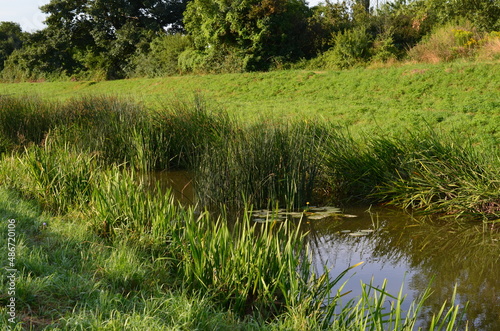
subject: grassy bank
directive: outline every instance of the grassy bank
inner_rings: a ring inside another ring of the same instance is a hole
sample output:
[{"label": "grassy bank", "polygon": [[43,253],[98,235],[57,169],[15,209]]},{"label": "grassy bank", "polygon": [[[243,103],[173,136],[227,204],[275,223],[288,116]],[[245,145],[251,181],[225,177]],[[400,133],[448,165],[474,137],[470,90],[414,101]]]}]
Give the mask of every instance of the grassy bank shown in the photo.
[{"label": "grassy bank", "polygon": [[[300,234],[292,228],[266,229],[257,236],[255,226],[245,222],[234,238],[222,223],[215,227],[205,223],[207,215],[195,218],[188,210],[175,215],[186,222],[186,229],[169,232],[170,244],[165,246],[165,232],[158,231],[134,232],[134,217],[115,227],[120,235],[99,236],[88,223],[90,213],[84,217],[78,213],[55,218],[41,212],[37,205],[20,198],[17,193],[1,188],[0,193],[0,214],[3,219],[15,219],[17,273],[15,281],[16,315],[16,328],[7,318],[7,281],[2,276],[2,313],[1,326],[19,330],[115,330],[125,328],[132,330],[156,329],[209,330],[318,330],[330,328],[344,330],[363,330],[371,326],[377,329],[412,330],[427,294],[413,304],[407,315],[399,309],[404,300],[401,294],[395,297],[390,296],[382,289],[375,289],[366,284],[361,299],[340,305],[335,296],[324,306],[324,296],[333,285],[341,280],[342,273],[337,279],[312,274],[306,263],[296,270],[299,258],[289,254],[292,249],[301,249]],[[458,320],[459,306],[436,313],[434,330],[438,330],[441,323],[452,327]],[[283,247],[283,259],[291,258],[291,266],[276,260],[282,256],[272,250]],[[382,308],[386,299],[395,302],[394,310],[387,312]],[[140,230],[160,228],[154,224],[144,225]],[[3,222],[0,231],[7,234],[7,223]],[[160,208],[154,207],[158,213],[153,213],[159,218],[162,214]],[[6,237],[2,235],[1,246],[6,247]],[[191,242],[192,246],[180,245],[184,240]],[[338,311],[334,318],[331,313],[336,307]],[[174,229],[170,222],[167,226],[170,231]],[[256,271],[255,279],[249,278]],[[272,269],[279,273],[273,276]],[[171,208],[178,208],[168,203]]]},{"label": "grassy bank", "polygon": [[[5,153],[24,153],[19,161],[36,181],[26,192],[54,211],[64,213],[72,206],[67,203],[85,203],[88,199],[88,182],[85,176],[91,176],[93,163],[103,166],[117,165],[141,172],[186,169],[193,172],[199,204],[207,208],[241,210],[249,205],[258,208],[282,207],[291,209],[303,207],[307,203],[319,204],[366,203],[391,203],[406,208],[493,221],[498,220],[500,213],[499,181],[500,159],[498,145],[491,145],[491,137],[471,139],[455,133],[438,132],[429,126],[424,130],[374,134],[358,136],[330,121],[291,121],[283,124],[245,123],[233,119],[224,111],[212,109],[198,97],[193,102],[176,102],[161,110],[149,110],[143,106],[114,98],[98,97],[92,100],[89,96],[70,100],[64,103],[49,102],[34,98],[1,97],[0,146]],[[61,169],[74,162],[79,162],[74,169]],[[23,188],[27,184],[19,182],[16,187]]]},{"label": "grassy bank", "polygon": [[301,118],[308,119],[324,118],[342,126],[348,126],[356,134],[363,132],[369,133],[382,131],[402,133],[409,129],[419,130],[428,125],[447,132],[456,132],[498,145],[500,136],[498,125],[500,91],[497,78],[500,74],[500,65],[496,63],[457,63],[429,65],[423,64],[384,68],[318,72],[300,71],[282,71],[259,73],[171,77],[159,79],[135,79],[115,81],[0,84],[0,95],[37,95],[46,100],[66,100],[79,95],[109,95],[132,98],[150,108],[163,109],[167,100],[190,98],[196,91],[213,105],[224,108],[229,114],[245,121],[279,121]]},{"label": "grassy bank", "polygon": [[[474,142],[452,133],[437,133],[430,128],[422,132],[408,131],[404,134],[354,135],[333,122],[302,120],[279,123],[243,123],[197,98],[193,101],[171,103],[163,108],[152,108],[115,98],[85,96],[64,102],[4,96],[0,98],[1,118],[0,206],[3,219],[16,219],[18,277],[16,285],[17,315],[22,327],[73,329],[115,329],[127,324],[132,329],[312,329],[413,329],[428,293],[413,303],[410,313],[400,311],[404,294],[390,295],[382,289],[363,284],[363,297],[344,303],[330,290],[343,282],[344,271],[314,272],[300,226],[292,222],[260,224],[251,221],[245,210],[264,207],[301,207],[308,203],[345,202],[394,203],[402,207],[484,221],[495,227],[500,216],[499,151],[480,135]],[[144,172],[180,168],[194,172],[199,205],[195,208],[178,205],[169,192],[144,180]],[[435,330],[445,325],[453,328],[459,320],[459,306],[435,312]],[[383,301],[393,300],[393,309],[385,311]],[[240,210],[240,216],[225,212],[230,209]],[[2,222],[2,231],[7,232],[7,224]],[[8,285],[3,277],[3,294]]]}]

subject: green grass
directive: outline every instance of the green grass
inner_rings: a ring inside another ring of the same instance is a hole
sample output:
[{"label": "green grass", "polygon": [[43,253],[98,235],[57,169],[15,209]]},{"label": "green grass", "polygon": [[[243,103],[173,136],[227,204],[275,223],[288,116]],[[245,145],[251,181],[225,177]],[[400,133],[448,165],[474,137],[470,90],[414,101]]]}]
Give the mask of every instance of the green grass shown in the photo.
[{"label": "green grass", "polygon": [[[361,325],[374,325],[376,330],[399,324],[402,330],[410,330],[418,314],[418,308],[405,317],[400,309],[386,310],[381,306],[388,295],[399,306],[403,300],[402,295],[392,296],[383,289],[370,288],[369,293],[340,307],[334,300],[331,308],[338,308],[334,316],[317,309],[324,304],[323,297],[331,285],[341,279],[329,280],[323,276],[317,278],[303,265],[296,269],[302,258],[292,253],[301,235],[296,229],[284,233],[285,227],[264,229],[256,238],[252,233],[258,229],[243,222],[240,235],[230,236],[222,223],[214,227],[201,221],[209,221],[206,214],[200,218],[185,219],[187,227],[183,235],[174,238],[171,244],[160,250],[122,231],[120,238],[110,241],[91,232],[82,215],[55,218],[44,215],[34,203],[24,201],[12,191],[0,188],[0,214],[3,219],[16,218],[17,258],[16,303],[17,329],[46,330],[117,330],[125,328],[133,330],[153,329],[158,330],[185,329],[216,330],[302,330],[304,326],[313,331],[333,327],[344,330],[364,329]],[[443,312],[436,315],[437,321],[442,324],[444,314],[457,314],[459,307],[442,306]],[[177,249],[182,251],[178,266],[165,256],[165,250],[171,252]],[[6,281],[2,277],[0,301],[7,302]],[[6,319],[5,308],[2,309],[1,327],[12,326]],[[178,246],[177,238],[191,242],[191,246]],[[453,327],[460,318],[443,322],[446,326]],[[8,226],[2,221],[0,231],[5,232]],[[258,311],[270,304],[273,309]],[[282,294],[274,297],[273,288]],[[275,249],[282,250],[283,256],[276,254]],[[424,301],[416,301],[416,307],[420,307]],[[5,239],[2,235],[1,244],[5,248]],[[279,259],[284,259],[293,264],[288,265]],[[265,319],[270,314],[275,317]]]},{"label": "green grass", "polygon": [[385,68],[319,72],[301,71],[278,71],[274,72],[173,77],[157,79],[135,79],[115,81],[0,84],[0,94],[23,96],[29,94],[52,100],[66,100],[79,95],[109,95],[131,97],[149,107],[161,109],[166,100],[185,99],[198,92],[212,104],[222,107],[231,115],[246,121],[282,121],[294,118],[322,118],[330,120],[341,126],[349,126],[355,133],[376,131],[401,133],[408,129],[420,129],[428,124],[433,127],[476,137],[478,141],[487,142],[491,145],[498,145],[500,135],[498,125],[500,91],[497,84],[500,68],[499,63],[457,63],[431,65],[419,64]]},{"label": "green grass", "polygon": [[[331,287],[342,281],[333,274],[314,274],[301,231],[288,224],[251,225],[246,213],[237,220],[223,208],[281,205],[292,209],[316,197],[322,201],[392,202],[408,207],[496,222],[500,215],[499,198],[498,87],[491,81],[498,64],[455,64],[443,66],[422,66],[315,73],[291,71],[234,75],[177,77],[158,80],[133,80],[95,83],[54,83],[60,92],[44,99],[52,83],[1,85],[2,94],[15,87],[17,96],[0,97],[2,157],[0,168],[0,211],[4,219],[14,218],[18,221],[18,277],[19,319],[26,329],[119,329],[126,325],[131,329],[326,329],[411,329],[426,297],[416,301],[407,316],[401,311],[402,293],[392,295],[364,284],[362,297],[341,305],[338,296],[329,297]],[[145,183],[142,172],[178,167],[195,171],[203,205],[189,208],[178,205],[169,193]],[[446,305],[436,313],[436,329],[456,326],[459,308]],[[136,94],[148,107],[114,97],[91,97],[89,93],[129,93],[139,89],[143,95]],[[39,89],[39,99],[22,99],[25,88]],[[205,98],[174,100],[181,92],[191,98],[194,90],[201,90]],[[218,218],[203,209],[210,205],[220,207]],[[396,301],[389,312],[382,308],[388,297]],[[7,283],[2,279],[3,294]],[[162,99],[169,92],[171,100]]]}]

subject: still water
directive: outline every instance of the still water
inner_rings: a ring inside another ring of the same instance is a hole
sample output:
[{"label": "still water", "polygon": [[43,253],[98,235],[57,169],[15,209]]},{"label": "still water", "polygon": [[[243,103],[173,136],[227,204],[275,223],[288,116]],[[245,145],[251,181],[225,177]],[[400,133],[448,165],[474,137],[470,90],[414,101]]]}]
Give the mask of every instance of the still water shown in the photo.
[{"label": "still water", "polygon": [[[308,239],[313,251],[313,256],[317,267],[327,265],[334,277],[343,270],[363,260],[363,265],[351,270],[344,291],[352,290],[346,300],[360,294],[360,281],[379,286],[387,279],[386,291],[396,297],[403,284],[403,291],[407,296],[406,310],[410,301],[422,293],[430,283],[433,293],[427,301],[420,324],[425,330],[432,317],[432,312],[437,312],[445,300],[450,301],[456,283],[457,285],[457,304],[463,305],[468,302],[466,317],[469,330],[500,330],[500,234],[480,224],[451,225],[441,220],[426,218],[418,218],[403,212],[386,208],[371,208],[369,212],[365,208],[344,210],[345,213],[357,215],[359,217],[333,218],[308,223],[310,232]],[[356,232],[370,228],[375,232],[359,237],[351,236],[347,231]]]},{"label": "still water", "polygon": [[[309,220],[305,225],[309,233],[307,239],[312,250],[315,266],[321,271],[325,265],[329,270],[333,278],[347,268],[360,262],[365,263],[353,269],[346,277],[347,283],[342,292],[353,291],[341,299],[347,300],[361,294],[360,282],[369,283],[379,287],[387,280],[386,291],[396,297],[402,285],[403,293],[407,295],[405,310],[409,307],[409,303],[423,293],[430,283],[433,293],[426,302],[420,323],[424,330],[432,318],[432,312],[437,312],[445,301],[450,301],[456,284],[457,296],[455,304],[463,305],[468,302],[466,315],[468,330],[500,331],[500,233],[485,226],[481,222],[458,224],[453,220],[448,221],[427,217],[419,217],[394,209],[379,207],[370,208],[348,208],[341,211],[347,217],[335,217],[319,220]],[[153,179],[170,187],[179,201],[190,205],[195,199],[191,176],[186,172],[156,173]],[[351,234],[363,230],[374,230],[363,236],[352,236]]]}]

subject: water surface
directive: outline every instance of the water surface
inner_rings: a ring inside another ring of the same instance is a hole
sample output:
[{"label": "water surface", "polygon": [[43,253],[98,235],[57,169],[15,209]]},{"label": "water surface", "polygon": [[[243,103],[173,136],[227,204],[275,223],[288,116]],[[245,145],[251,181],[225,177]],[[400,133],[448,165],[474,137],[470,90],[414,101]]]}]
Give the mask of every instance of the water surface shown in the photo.
[{"label": "water surface", "polygon": [[[457,225],[439,219],[417,218],[403,212],[386,208],[372,208],[370,212],[364,209],[348,209],[343,212],[360,216],[356,218],[338,218],[309,222],[310,235],[308,239],[312,248],[316,266],[326,265],[334,276],[350,266],[362,261],[362,265],[352,270],[349,274],[350,278],[344,290],[353,290],[346,299],[360,294],[360,281],[379,286],[387,279],[387,291],[396,296],[403,284],[405,294],[411,299],[418,297],[430,283],[433,293],[427,302],[420,325],[424,327],[430,322],[432,312],[438,311],[444,301],[451,299],[455,284],[457,284],[457,305],[469,302],[466,317],[469,321],[469,330],[500,330],[500,234],[479,223]],[[346,231],[356,232],[365,229],[376,230],[367,236],[355,237],[349,235]],[[407,300],[406,309],[410,300]]]},{"label": "water surface", "polygon": [[[329,269],[333,278],[348,267],[363,261],[364,263],[351,271],[346,278],[347,282],[344,291],[352,291],[342,299],[347,300],[361,294],[360,281],[379,286],[387,279],[386,291],[396,297],[402,285],[407,298],[402,308],[408,309],[409,303],[423,293],[430,283],[433,293],[427,301],[419,324],[425,330],[432,317],[432,312],[437,312],[445,301],[450,301],[455,285],[457,286],[457,304],[463,305],[468,302],[466,317],[469,330],[500,331],[500,233],[479,222],[459,224],[454,220],[412,216],[408,213],[390,208],[376,207],[372,208],[349,208],[342,210],[342,214],[353,215],[358,217],[336,217],[319,220],[303,220],[304,224],[309,233],[306,238],[312,249],[315,266],[321,271],[324,265]],[[191,175],[185,172],[154,173],[154,179],[172,188],[177,199],[186,204],[192,204],[195,199]],[[375,230],[365,236],[351,236],[350,234],[362,230]]]}]

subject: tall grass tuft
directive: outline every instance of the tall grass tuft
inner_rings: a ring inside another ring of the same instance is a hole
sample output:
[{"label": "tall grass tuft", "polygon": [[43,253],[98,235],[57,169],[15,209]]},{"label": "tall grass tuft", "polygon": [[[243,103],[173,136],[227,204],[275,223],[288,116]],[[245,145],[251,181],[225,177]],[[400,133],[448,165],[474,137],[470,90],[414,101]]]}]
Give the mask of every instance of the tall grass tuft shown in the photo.
[{"label": "tall grass tuft", "polygon": [[90,199],[95,172],[100,168],[93,155],[77,152],[67,144],[58,144],[51,139],[46,139],[44,146],[29,146],[19,158],[20,167],[17,174],[12,182],[14,186],[25,194],[35,198],[44,208],[59,214],[64,214],[73,209],[79,209],[84,207]]},{"label": "tall grass tuft", "polygon": [[[456,137],[433,134],[425,134],[413,136],[400,142],[404,153],[401,157],[397,172],[383,182],[375,195],[380,197],[384,200],[389,199],[392,204],[399,205],[408,208],[415,208],[432,213],[451,214],[455,216],[470,216],[489,219],[498,219],[500,215],[500,165],[493,156],[488,156],[478,152],[472,144],[460,142]],[[499,151],[490,151],[494,153]]]},{"label": "tall grass tuft", "polygon": [[195,95],[192,102],[177,100],[151,113],[149,136],[148,144],[154,152],[154,159],[152,163],[152,168],[158,170],[177,168],[186,169],[192,169],[205,149],[217,144],[231,136],[233,131],[234,123],[224,111],[211,111],[201,96]]},{"label": "tall grass tuft", "polygon": [[31,143],[37,144],[41,143],[48,131],[55,126],[55,122],[56,118],[55,114],[57,107],[53,104],[47,103],[36,97],[30,96],[22,97],[13,97],[0,95],[0,138],[3,142],[1,147],[4,151],[8,150]]},{"label": "tall grass tuft", "polygon": [[60,134],[64,135],[64,139],[70,142],[81,150],[98,154],[100,159],[109,164],[118,164],[135,161],[137,157],[137,150],[142,146],[137,146],[138,135],[142,136],[147,129],[148,123],[147,111],[137,103],[106,96],[86,96],[72,99],[60,106],[59,112],[62,119],[59,124]]},{"label": "tall grass tuft", "polygon": [[325,160],[327,176],[329,181],[334,199],[339,203],[372,203],[377,202],[375,198],[370,195],[375,192],[377,187],[396,171],[399,161],[400,156],[404,153],[397,141],[390,138],[378,137],[366,137],[357,141],[348,133],[338,133],[331,136],[325,147],[327,156]]},{"label": "tall grass tuft", "polygon": [[93,192],[92,199],[93,208],[91,217],[94,229],[102,236],[112,238],[122,233],[131,238],[142,239],[148,236],[154,240],[165,241],[172,231],[178,227],[185,212],[174,202],[171,190],[163,191],[157,185],[156,190],[151,189],[141,176],[137,176],[134,170],[124,170],[114,166],[111,170],[101,173],[99,183]]},{"label": "tall grass tuft", "polygon": [[256,125],[235,131],[233,135],[219,144],[207,148],[201,158],[198,166],[195,170],[196,187],[201,204],[209,206],[225,206],[231,209],[244,207],[246,202],[250,203],[257,208],[273,207],[277,204],[290,209],[302,206],[313,199],[313,193],[322,169],[323,159],[322,144],[329,134],[326,128],[319,125],[303,123],[296,123],[280,126]]},{"label": "tall grass tuft", "polygon": [[181,251],[180,268],[183,278],[183,282],[190,290],[206,292],[224,307],[229,307],[240,315],[250,314],[267,318],[277,315],[295,307],[302,306],[309,317],[327,321],[331,315],[336,299],[331,297],[332,288],[340,281],[341,276],[334,280],[329,278],[328,273],[318,275],[313,272],[311,256],[308,248],[303,239],[304,235],[298,226],[290,223],[269,223],[263,226],[251,222],[250,218],[246,216],[236,222],[231,231],[226,220],[220,219],[214,224],[208,213],[204,213],[197,218],[193,216],[185,220],[185,228],[174,240]]},{"label": "tall grass tuft", "polygon": [[[403,286],[397,295],[392,295],[386,291],[387,281],[384,281],[380,288],[375,287],[371,284],[361,283],[361,294],[359,298],[353,299],[344,305],[340,305],[341,309],[335,317],[330,327],[336,330],[421,330],[422,326],[418,325],[419,318],[423,312],[426,301],[431,294],[430,286],[415,300],[411,302],[409,309],[406,312],[403,307],[406,297],[403,293]],[[430,325],[426,326],[425,330],[456,330],[462,323],[466,307],[463,308],[459,305],[455,305],[456,287],[451,300],[452,307],[446,302],[442,305],[439,311],[433,314]]]}]

